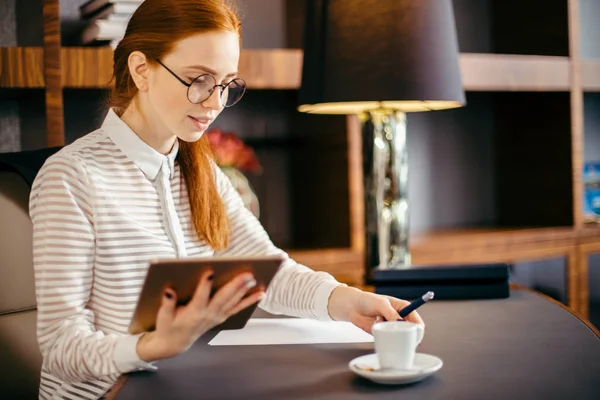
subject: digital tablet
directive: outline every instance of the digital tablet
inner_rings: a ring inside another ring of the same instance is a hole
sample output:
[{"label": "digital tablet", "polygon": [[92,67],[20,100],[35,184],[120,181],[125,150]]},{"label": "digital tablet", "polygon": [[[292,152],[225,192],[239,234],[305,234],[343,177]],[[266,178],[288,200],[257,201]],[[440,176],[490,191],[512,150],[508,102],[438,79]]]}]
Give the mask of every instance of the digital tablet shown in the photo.
[{"label": "digital tablet", "polygon": [[[177,294],[178,306],[187,304],[191,299],[202,274],[207,270],[212,269],[214,274],[211,296],[235,276],[243,272],[252,272],[258,284],[248,291],[248,295],[261,289],[266,290],[274,276],[284,261],[283,256],[236,257],[212,257],[159,260],[151,262],[129,328],[129,333],[134,334],[155,330],[156,316],[161,304],[165,289],[170,286]],[[254,311],[258,303],[256,303],[228,318],[225,322],[217,326],[212,330],[226,330],[243,328]]]}]

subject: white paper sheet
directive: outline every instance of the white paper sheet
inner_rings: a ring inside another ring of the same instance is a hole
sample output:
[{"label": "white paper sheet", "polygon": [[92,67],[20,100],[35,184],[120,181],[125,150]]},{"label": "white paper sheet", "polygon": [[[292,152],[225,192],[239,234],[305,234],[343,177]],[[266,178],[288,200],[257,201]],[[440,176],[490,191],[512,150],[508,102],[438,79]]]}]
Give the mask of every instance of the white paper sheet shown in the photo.
[{"label": "white paper sheet", "polygon": [[309,319],[291,318],[251,318],[243,329],[222,331],[217,334],[208,344],[212,346],[260,345],[301,344],[332,343],[358,343],[373,342],[373,337],[359,328],[348,322],[328,321],[318,321]]}]

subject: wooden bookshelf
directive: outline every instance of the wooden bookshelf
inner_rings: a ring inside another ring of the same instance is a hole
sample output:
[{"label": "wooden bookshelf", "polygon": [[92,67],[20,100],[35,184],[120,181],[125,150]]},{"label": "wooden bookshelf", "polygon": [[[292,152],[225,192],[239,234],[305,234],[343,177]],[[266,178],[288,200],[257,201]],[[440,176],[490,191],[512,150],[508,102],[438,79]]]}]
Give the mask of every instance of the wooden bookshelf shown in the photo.
[{"label": "wooden bookshelf", "polygon": [[[569,75],[569,57],[536,56],[464,53],[459,56],[463,85],[467,91],[566,91],[570,90]],[[299,89],[301,81],[302,49],[248,49],[241,52],[239,72],[252,89]],[[113,54],[109,47],[62,47],[61,52],[61,83],[64,88],[107,88],[111,86]],[[4,73],[0,73],[0,87],[25,87],[32,82],[39,87],[44,87],[44,80],[34,80],[32,76],[19,76],[17,68],[25,60],[28,64],[27,72],[36,76],[43,76],[42,48],[2,48],[0,53],[8,75],[4,78]],[[589,86],[598,85],[598,63],[588,61],[584,66],[585,83]]]},{"label": "wooden bookshelf", "polygon": [[[587,254],[600,251],[600,226],[584,224],[582,215],[583,115],[582,92],[600,91],[600,60],[581,59],[579,52],[580,32],[579,0],[548,1],[549,17],[541,16],[529,27],[525,22],[536,5],[522,3],[527,12],[520,13],[506,1],[490,0],[484,3],[492,6],[490,20],[475,24],[470,28],[477,29],[483,26],[489,31],[489,44],[474,33],[460,55],[460,65],[464,87],[468,93],[490,93],[492,98],[481,107],[495,116],[488,117],[494,127],[501,125],[500,139],[514,127],[505,121],[515,117],[515,128],[527,123],[529,94],[533,92],[531,105],[538,99],[551,104],[558,92],[561,97],[559,121],[562,138],[551,143],[555,146],[548,150],[536,135],[527,135],[530,125],[535,129],[537,121],[523,128],[522,143],[527,145],[514,173],[527,170],[528,153],[549,152],[549,162],[554,162],[554,155],[570,155],[559,177],[571,188],[569,202],[559,201],[561,209],[567,208],[568,224],[538,228],[528,228],[526,223],[514,228],[496,227],[481,229],[453,229],[429,232],[410,237],[414,264],[440,264],[512,261],[561,257],[567,258],[567,282],[570,306],[582,315],[587,315]],[[71,112],[65,107],[64,92],[111,88],[112,50],[107,47],[60,47],[59,0],[43,0],[44,12],[44,47],[22,47],[0,48],[0,88],[14,90],[37,88],[45,90],[46,130],[46,145],[61,145],[65,143],[65,129],[64,114]],[[335,165],[336,178],[330,182],[347,182],[347,204],[350,215],[342,222],[348,222],[349,247],[340,248],[329,246],[309,250],[289,249],[291,257],[313,268],[328,271],[343,281],[358,285],[362,284],[364,272],[364,227],[361,134],[357,119],[351,115],[346,122],[347,135],[344,145],[347,152],[344,166]],[[302,50],[297,48],[242,49],[239,69],[250,88],[276,92],[297,90],[301,84]],[[528,197],[523,191],[506,191],[496,197],[503,201],[509,196]],[[499,145],[492,157],[509,150],[511,137]],[[540,121],[538,125],[546,128],[553,123],[555,108],[549,107],[548,118],[550,122]],[[292,15],[290,32],[298,32],[299,17]],[[271,119],[270,113],[288,113],[274,106],[264,113]],[[540,119],[546,117],[543,108],[538,108],[533,114]],[[524,94],[515,97],[517,106],[513,108],[511,94]],[[310,126],[303,132],[293,132],[292,138],[310,131]],[[322,202],[334,203],[340,199],[325,198]],[[319,143],[321,137],[306,141],[311,144]],[[294,9],[301,8],[296,0],[291,0]],[[335,219],[327,223],[338,223],[342,219]],[[540,195],[553,196],[554,192]],[[473,129],[468,125],[460,129]]]}]

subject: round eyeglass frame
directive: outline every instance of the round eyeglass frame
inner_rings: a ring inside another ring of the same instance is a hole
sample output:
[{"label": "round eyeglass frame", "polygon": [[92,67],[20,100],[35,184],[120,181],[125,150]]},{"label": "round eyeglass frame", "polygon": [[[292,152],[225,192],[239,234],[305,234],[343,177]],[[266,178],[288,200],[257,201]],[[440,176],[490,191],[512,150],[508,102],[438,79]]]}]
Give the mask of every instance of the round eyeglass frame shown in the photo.
[{"label": "round eyeglass frame", "polygon": [[[226,84],[217,84],[216,79],[213,75],[209,74],[202,74],[198,76],[190,83],[187,82],[179,76],[158,59],[155,60],[182,84],[187,87],[187,93],[186,93],[188,101],[193,104],[199,104],[205,101],[211,97],[213,93],[215,88],[219,87],[220,97],[222,101],[223,92],[233,83],[239,85],[242,89],[241,93],[235,102],[231,104],[227,104],[223,103],[223,107],[231,107],[239,102],[244,95],[246,91],[247,87],[245,80],[241,78],[235,78]],[[190,90],[194,83],[199,79],[206,76],[210,77],[213,81],[215,83],[212,88],[208,90],[208,95],[206,98],[202,98],[194,102],[190,97]]]}]

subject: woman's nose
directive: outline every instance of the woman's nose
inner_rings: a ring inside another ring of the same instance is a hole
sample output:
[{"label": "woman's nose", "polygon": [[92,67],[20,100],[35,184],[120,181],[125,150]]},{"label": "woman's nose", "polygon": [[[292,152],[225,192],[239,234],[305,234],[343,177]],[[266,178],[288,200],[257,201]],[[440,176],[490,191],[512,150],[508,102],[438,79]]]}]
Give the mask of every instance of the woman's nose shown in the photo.
[{"label": "woman's nose", "polygon": [[202,104],[204,107],[217,110],[221,110],[223,107],[221,96],[221,91],[219,87],[215,87],[212,92],[209,96]]}]

